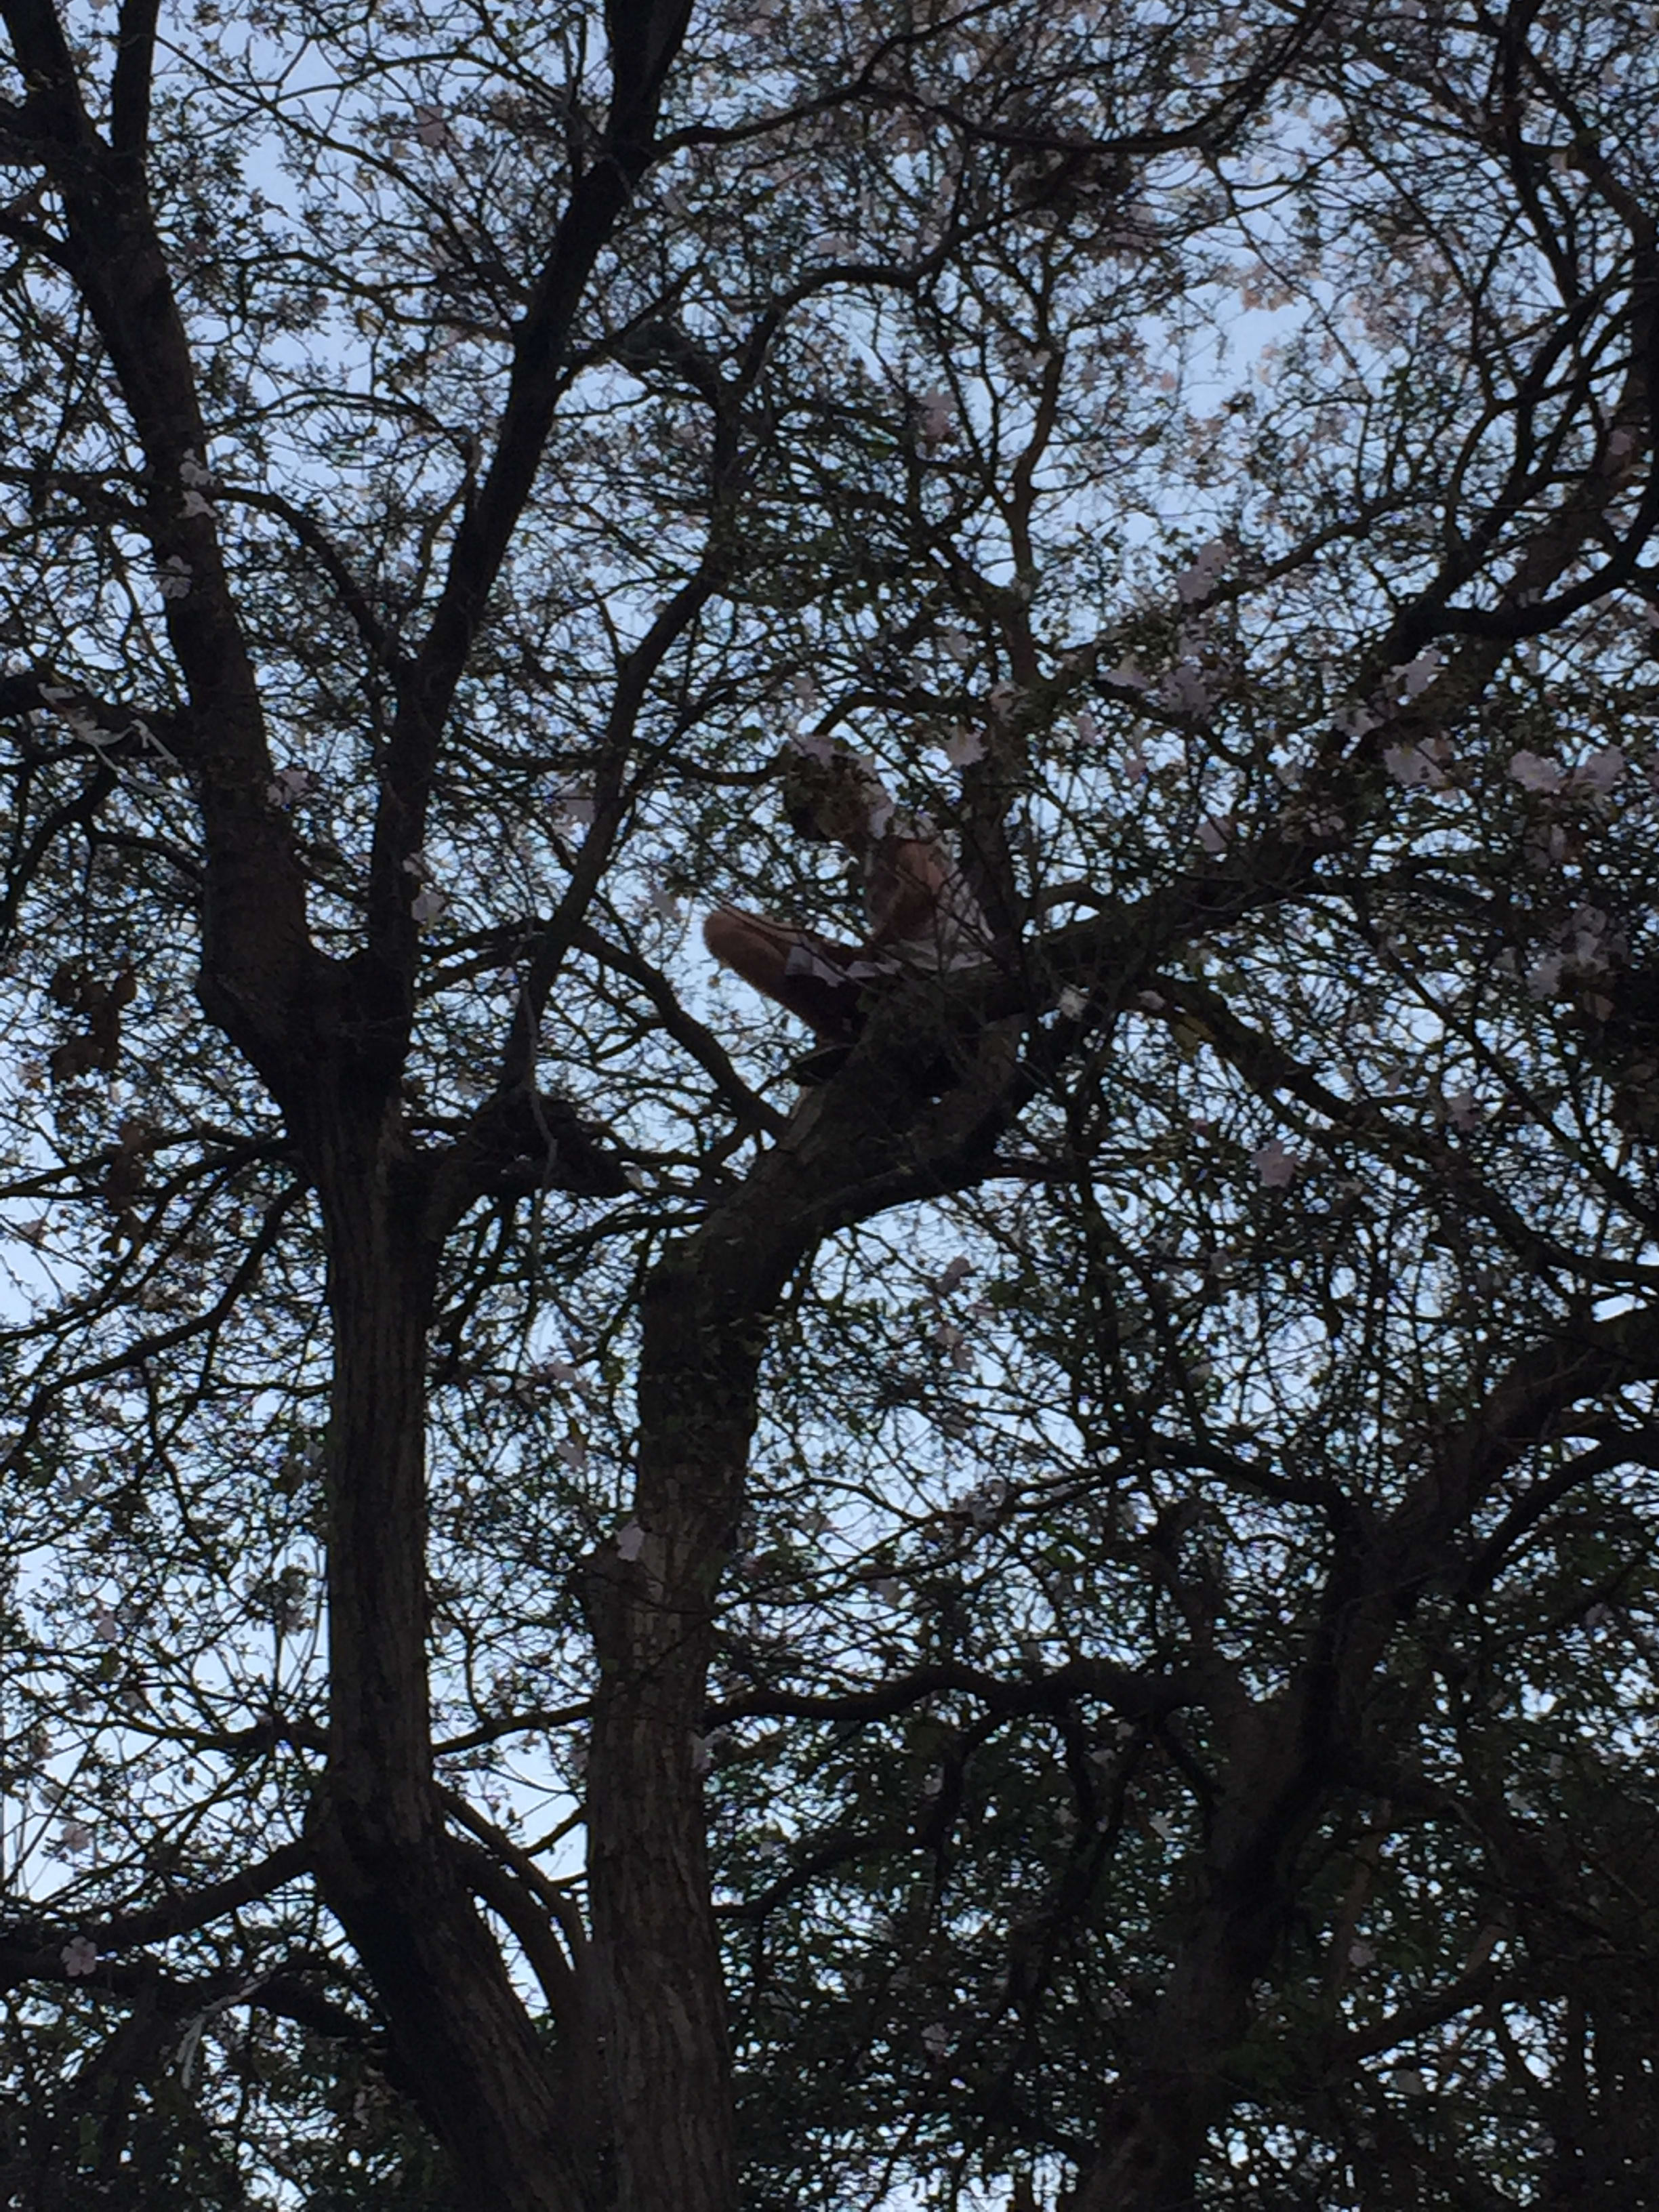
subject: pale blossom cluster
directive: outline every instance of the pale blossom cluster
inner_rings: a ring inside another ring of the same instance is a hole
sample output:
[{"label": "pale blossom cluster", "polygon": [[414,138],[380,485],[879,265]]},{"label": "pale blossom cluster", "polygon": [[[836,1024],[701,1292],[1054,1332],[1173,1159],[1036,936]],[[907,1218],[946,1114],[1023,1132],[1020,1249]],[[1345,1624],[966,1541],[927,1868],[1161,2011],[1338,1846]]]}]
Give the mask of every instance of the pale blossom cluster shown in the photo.
[{"label": "pale blossom cluster", "polygon": [[321,779],[313,769],[301,764],[290,764],[277,770],[267,787],[267,797],[272,805],[284,811],[315,795],[320,787]]},{"label": "pale blossom cluster", "polygon": [[1509,776],[1528,793],[1546,796],[1559,794],[1599,797],[1607,795],[1624,780],[1628,766],[1621,749],[1611,746],[1597,750],[1578,767],[1565,770],[1559,763],[1528,749],[1519,750],[1510,757]]},{"label": "pale blossom cluster", "polygon": [[[1540,1000],[1554,998],[1565,990],[1606,977],[1627,957],[1629,940],[1606,910],[1587,902],[1577,905],[1552,944],[1528,968],[1523,977],[1529,995]],[[1603,1016],[1611,1011],[1611,1002],[1597,994],[1590,1010]]]},{"label": "pale blossom cluster", "polygon": [[1189,567],[1175,578],[1176,591],[1183,605],[1201,603],[1212,595],[1228,561],[1230,549],[1224,542],[1218,538],[1202,547]]},{"label": "pale blossom cluster", "polygon": [[1295,1179],[1305,1163],[1288,1150],[1281,1138],[1274,1137],[1251,1156],[1261,1188],[1269,1189],[1287,1188]]},{"label": "pale blossom cluster", "polygon": [[1187,654],[1176,663],[1165,674],[1158,687],[1159,696],[1180,712],[1200,717],[1208,714],[1216,702],[1210,673],[1195,657]]},{"label": "pale blossom cluster", "polygon": [[942,443],[954,435],[956,426],[956,410],[951,393],[941,387],[934,387],[920,395],[916,404],[920,429],[923,442],[931,445]]},{"label": "pale blossom cluster", "polygon": [[71,1978],[84,1978],[91,1975],[96,1968],[100,1955],[95,1943],[87,1936],[77,1934],[63,1947],[61,1954],[62,1963],[66,1972]]},{"label": "pale blossom cluster", "polygon": [[426,927],[436,921],[447,911],[450,902],[448,896],[433,883],[431,865],[423,852],[408,856],[402,864],[404,871],[412,878],[416,887],[410,901],[410,914],[418,927]]},{"label": "pale blossom cluster", "polygon": [[1425,787],[1436,790],[1446,788],[1452,755],[1449,740],[1441,732],[1410,744],[1385,747],[1382,757],[1385,769],[1395,781],[1405,788]]}]

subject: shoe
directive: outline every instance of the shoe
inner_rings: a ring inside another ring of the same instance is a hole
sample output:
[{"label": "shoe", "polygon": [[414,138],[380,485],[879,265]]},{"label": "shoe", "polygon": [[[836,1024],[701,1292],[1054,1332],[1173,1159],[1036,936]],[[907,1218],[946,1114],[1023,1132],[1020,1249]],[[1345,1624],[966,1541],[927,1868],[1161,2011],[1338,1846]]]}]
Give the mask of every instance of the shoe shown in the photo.
[{"label": "shoe", "polygon": [[819,1047],[791,1064],[785,1072],[788,1079],[802,1087],[817,1087],[828,1082],[845,1066],[853,1049],[850,1042]]}]

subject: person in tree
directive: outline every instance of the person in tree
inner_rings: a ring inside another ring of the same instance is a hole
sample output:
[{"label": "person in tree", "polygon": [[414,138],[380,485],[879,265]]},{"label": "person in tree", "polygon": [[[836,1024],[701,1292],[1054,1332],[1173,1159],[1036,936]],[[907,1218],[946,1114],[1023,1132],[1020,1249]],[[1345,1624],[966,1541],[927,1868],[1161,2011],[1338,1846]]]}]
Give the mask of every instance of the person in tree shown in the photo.
[{"label": "person in tree", "polygon": [[860,944],[848,944],[808,929],[723,905],[705,919],[704,940],[714,958],[811,1026],[824,1047],[796,1065],[802,1079],[822,1080],[840,1066],[868,1015],[872,991],[906,978],[978,965],[989,957],[989,934],[981,910],[938,835],[898,813],[870,763],[826,737],[793,741],[785,757],[782,799],[792,830],[807,840],[839,843],[852,855],[861,874],[868,934]]}]

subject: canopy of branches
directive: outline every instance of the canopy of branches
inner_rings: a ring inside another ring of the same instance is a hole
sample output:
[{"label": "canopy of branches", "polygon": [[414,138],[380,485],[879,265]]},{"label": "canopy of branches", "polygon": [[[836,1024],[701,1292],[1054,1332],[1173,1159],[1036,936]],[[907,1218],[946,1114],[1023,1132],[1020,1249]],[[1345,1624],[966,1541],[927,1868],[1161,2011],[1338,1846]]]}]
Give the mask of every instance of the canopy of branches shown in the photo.
[{"label": "canopy of branches", "polygon": [[[589,2212],[1628,2208],[1659,2196],[1659,35],[1629,0],[613,1],[508,12],[471,0],[7,0],[0,90],[0,1539],[1,2197],[15,2205]],[[797,1089],[802,1027],[708,960],[696,925],[720,904],[857,939],[857,886],[780,805],[780,750],[851,746],[948,845],[988,923],[976,963],[887,981],[844,1067]]]}]

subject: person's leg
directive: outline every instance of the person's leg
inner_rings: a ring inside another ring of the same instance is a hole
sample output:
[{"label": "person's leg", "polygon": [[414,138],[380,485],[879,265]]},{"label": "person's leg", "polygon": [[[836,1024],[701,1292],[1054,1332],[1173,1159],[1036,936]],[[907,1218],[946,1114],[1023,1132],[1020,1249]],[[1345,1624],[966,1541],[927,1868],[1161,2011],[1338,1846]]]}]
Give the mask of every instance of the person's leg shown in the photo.
[{"label": "person's leg", "polygon": [[740,910],[722,908],[706,917],[703,926],[704,941],[712,956],[751,986],[806,1022],[821,1036],[831,1042],[848,1041],[857,1033],[863,985],[844,973],[845,966],[861,957],[860,950]]}]

